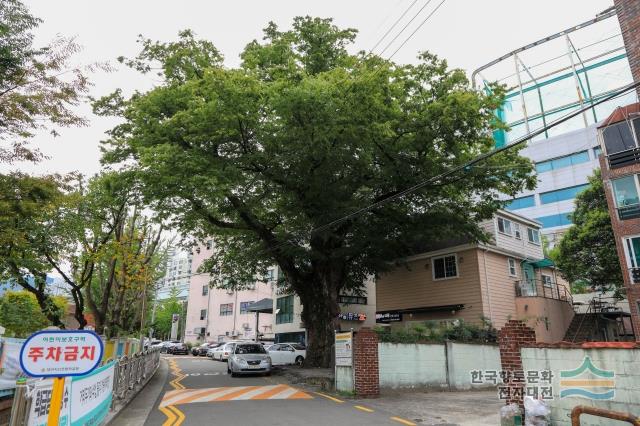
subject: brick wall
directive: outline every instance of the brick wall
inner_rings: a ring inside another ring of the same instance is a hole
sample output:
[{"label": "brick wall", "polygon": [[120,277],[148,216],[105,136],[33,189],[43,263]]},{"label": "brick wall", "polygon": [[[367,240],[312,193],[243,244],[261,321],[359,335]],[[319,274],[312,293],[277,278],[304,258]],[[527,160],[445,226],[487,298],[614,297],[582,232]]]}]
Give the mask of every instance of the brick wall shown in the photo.
[{"label": "brick wall", "polygon": [[[640,1],[636,0],[614,0],[614,2],[623,37],[624,42],[634,81],[640,81]],[[640,97],[640,89],[638,91]]]},{"label": "brick wall", "polygon": [[358,397],[377,397],[379,394],[379,378],[378,355],[378,338],[376,333],[370,328],[363,328],[354,334],[354,353],[353,361],[354,367],[355,391]]},{"label": "brick wall", "polygon": [[[636,235],[640,234],[640,218],[620,220],[617,211],[613,197],[613,193],[611,180],[631,174],[640,174],[640,164],[634,164],[611,170],[610,171],[605,155],[600,155],[600,163],[604,187],[616,245],[617,252],[621,268],[631,315],[632,325],[634,330],[636,341],[640,341],[640,313],[637,306],[640,302],[640,284],[636,284],[632,283],[629,271],[630,265],[628,265],[622,239],[626,236]],[[636,2],[640,5],[640,1]]]},{"label": "brick wall", "polygon": [[506,379],[504,385],[510,390],[506,400],[506,404],[516,403],[523,407],[524,377],[524,373],[521,356],[521,347],[535,345],[536,341],[535,331],[520,320],[510,320],[500,329],[498,337],[502,371],[510,373],[509,378]]}]

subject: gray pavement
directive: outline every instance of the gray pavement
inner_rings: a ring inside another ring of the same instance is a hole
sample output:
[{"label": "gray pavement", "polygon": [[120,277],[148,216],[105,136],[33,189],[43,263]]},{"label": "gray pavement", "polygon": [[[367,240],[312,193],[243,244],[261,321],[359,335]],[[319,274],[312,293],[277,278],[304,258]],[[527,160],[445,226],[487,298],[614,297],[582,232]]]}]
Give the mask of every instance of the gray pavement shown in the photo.
[{"label": "gray pavement", "polygon": [[[169,374],[164,384],[162,393],[155,401],[144,423],[148,426],[211,425],[273,426],[280,425],[331,426],[346,424],[352,426],[413,425],[410,421],[400,418],[385,409],[370,407],[366,401],[355,402],[322,393],[318,393],[286,383],[284,377],[275,376],[269,377],[258,376],[234,377],[227,375],[227,364],[202,357],[180,356],[169,356]],[[132,408],[138,403],[134,400]],[[122,426],[128,423],[116,424]]]}]

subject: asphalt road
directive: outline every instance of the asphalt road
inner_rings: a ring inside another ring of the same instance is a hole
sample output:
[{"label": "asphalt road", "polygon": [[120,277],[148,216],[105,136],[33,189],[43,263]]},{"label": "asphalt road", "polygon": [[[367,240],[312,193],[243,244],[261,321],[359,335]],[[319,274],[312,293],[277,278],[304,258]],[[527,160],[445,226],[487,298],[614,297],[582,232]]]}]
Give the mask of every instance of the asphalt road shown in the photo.
[{"label": "asphalt road", "polygon": [[392,413],[351,402],[340,397],[306,390],[288,384],[282,377],[275,375],[270,377],[256,376],[231,377],[227,372],[227,364],[202,357],[182,356],[167,356],[169,371],[163,391],[155,402],[144,424],[148,426],[210,425],[269,426],[275,425],[332,426],[347,425],[352,426],[415,425],[410,421],[397,417]]}]

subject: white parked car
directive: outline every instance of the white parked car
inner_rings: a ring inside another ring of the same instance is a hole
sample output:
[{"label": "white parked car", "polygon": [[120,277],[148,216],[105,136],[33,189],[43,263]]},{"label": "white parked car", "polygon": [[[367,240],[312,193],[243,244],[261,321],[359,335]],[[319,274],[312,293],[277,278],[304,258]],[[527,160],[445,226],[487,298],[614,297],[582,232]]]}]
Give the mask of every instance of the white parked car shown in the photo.
[{"label": "white parked car", "polygon": [[297,343],[281,343],[272,345],[267,349],[272,361],[272,365],[282,365],[293,364],[302,365],[306,356],[306,349],[304,345]]},{"label": "white parked car", "polygon": [[228,342],[214,349],[212,355],[212,359],[220,361],[226,361],[232,353],[235,347],[236,343],[240,342]]}]

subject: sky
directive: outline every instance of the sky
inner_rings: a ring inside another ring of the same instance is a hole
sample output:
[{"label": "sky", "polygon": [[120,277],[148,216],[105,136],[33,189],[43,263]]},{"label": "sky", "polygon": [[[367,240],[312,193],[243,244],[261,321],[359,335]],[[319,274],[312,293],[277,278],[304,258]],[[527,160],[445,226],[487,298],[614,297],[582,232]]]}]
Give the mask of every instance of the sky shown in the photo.
[{"label": "sky", "polygon": [[[117,0],[103,1],[57,0],[23,0],[34,15],[45,20],[36,31],[36,45],[43,45],[58,35],[74,37],[84,49],[74,57],[79,65],[108,61],[116,68],[111,73],[97,72],[89,76],[94,85],[91,91],[93,97],[105,96],[120,87],[126,94],[148,90],[159,83],[157,77],[140,75],[115,62],[118,56],[133,57],[140,50],[136,40],[139,34],[152,39],[164,41],[175,40],[179,30],[190,28],[200,37],[212,41],[225,57],[225,65],[232,68],[240,64],[239,55],[248,42],[262,37],[262,30],[270,20],[287,30],[294,16],[306,15],[333,18],[336,25],[358,29],[359,35],[352,50],[370,50],[401,14],[415,0],[257,0],[217,1]],[[584,0],[578,1],[538,0],[534,2],[519,0],[446,0],[425,24],[393,58],[398,63],[415,63],[418,52],[427,50],[447,60],[450,66],[465,69],[469,74],[478,67],[512,50],[543,37],[592,18],[598,13],[612,6],[612,0]],[[77,111],[89,119],[88,127],[59,129],[60,136],[53,138],[47,133],[37,134],[32,143],[50,158],[35,165],[20,163],[10,167],[37,174],[79,172],[89,176],[100,171],[100,141],[105,139],[105,131],[117,124],[116,119],[93,116],[87,102]],[[433,0],[383,56],[388,56],[442,0]],[[416,0],[415,4],[391,35],[388,40],[429,0]]]}]

